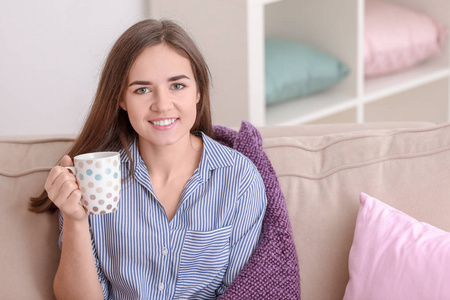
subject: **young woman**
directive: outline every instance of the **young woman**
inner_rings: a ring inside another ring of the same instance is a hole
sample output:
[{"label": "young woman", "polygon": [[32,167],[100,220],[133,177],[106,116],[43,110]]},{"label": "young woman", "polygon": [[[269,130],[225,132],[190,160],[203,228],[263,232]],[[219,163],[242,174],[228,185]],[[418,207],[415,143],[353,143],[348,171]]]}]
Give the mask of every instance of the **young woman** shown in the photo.
[{"label": "young woman", "polygon": [[[266,206],[265,189],[260,175],[253,164],[241,154],[212,140],[209,91],[209,71],[202,56],[193,42],[181,27],[170,21],[145,20],[132,26],[118,40],[111,50],[103,70],[94,102],[84,127],[68,154],[62,158],[61,165],[52,168],[45,185],[46,193],[31,201],[31,209],[36,212],[59,210],[61,231],[61,259],[54,283],[56,298],[85,299],[165,299],[180,298],[211,299],[221,295],[251,256],[258,241]],[[74,176],[63,167],[72,165],[71,157],[82,153],[113,150],[121,152],[122,189],[119,207],[115,213],[88,216],[80,203],[81,195]]]}]

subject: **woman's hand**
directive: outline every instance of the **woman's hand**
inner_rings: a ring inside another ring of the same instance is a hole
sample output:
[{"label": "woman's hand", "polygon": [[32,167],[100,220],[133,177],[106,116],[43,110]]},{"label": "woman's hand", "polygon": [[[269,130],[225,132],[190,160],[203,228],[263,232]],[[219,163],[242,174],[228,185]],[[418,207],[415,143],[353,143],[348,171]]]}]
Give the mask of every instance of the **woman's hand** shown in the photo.
[{"label": "woman's hand", "polygon": [[45,184],[45,188],[49,198],[61,211],[63,213],[64,219],[69,218],[73,220],[82,220],[87,218],[87,212],[81,204],[81,198],[82,194],[77,185],[75,176],[64,167],[69,166],[74,166],[70,156],[66,155],[62,158],[60,166],[56,166],[50,171]]}]

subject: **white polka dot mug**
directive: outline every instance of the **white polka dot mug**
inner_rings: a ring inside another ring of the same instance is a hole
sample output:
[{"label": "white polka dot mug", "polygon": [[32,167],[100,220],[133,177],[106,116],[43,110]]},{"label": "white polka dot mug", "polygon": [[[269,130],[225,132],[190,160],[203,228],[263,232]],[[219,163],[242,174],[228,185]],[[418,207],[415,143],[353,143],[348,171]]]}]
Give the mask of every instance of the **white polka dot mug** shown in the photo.
[{"label": "white polka dot mug", "polygon": [[81,203],[87,210],[88,214],[103,214],[113,212],[117,210],[120,196],[121,182],[120,155],[118,152],[96,152],[92,153],[82,154],[74,157],[74,167],[65,167],[72,171],[76,176],[79,187],[82,193]]}]

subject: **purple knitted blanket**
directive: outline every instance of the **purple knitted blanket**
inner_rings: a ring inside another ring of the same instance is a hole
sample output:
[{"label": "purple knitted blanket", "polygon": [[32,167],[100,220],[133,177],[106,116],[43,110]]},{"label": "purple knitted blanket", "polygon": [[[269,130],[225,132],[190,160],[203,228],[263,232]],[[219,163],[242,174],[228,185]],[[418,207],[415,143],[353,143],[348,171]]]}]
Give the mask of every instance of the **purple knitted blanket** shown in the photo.
[{"label": "purple knitted blanket", "polygon": [[267,156],[263,151],[262,144],[262,138],[258,130],[248,122],[243,121],[239,133],[224,126],[214,126],[214,136],[217,141],[246,155],[255,165],[261,174],[266,188],[267,202],[266,214],[263,221],[262,230],[259,242],[253,255],[232,283],[219,299],[247,300],[252,299],[300,299],[300,279],[298,261],[285,201],[275,172]]}]

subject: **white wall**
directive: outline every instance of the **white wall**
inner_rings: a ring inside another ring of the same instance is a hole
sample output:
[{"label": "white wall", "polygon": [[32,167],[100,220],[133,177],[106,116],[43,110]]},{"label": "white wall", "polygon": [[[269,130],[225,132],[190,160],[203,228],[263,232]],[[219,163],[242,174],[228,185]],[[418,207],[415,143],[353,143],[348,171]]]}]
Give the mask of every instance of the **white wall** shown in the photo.
[{"label": "white wall", "polygon": [[79,132],[94,95],[101,69],[108,52],[117,38],[126,28],[148,16],[148,9],[145,0],[41,0],[37,1],[31,0],[1,0],[0,15],[0,135],[24,135],[75,134]]}]

